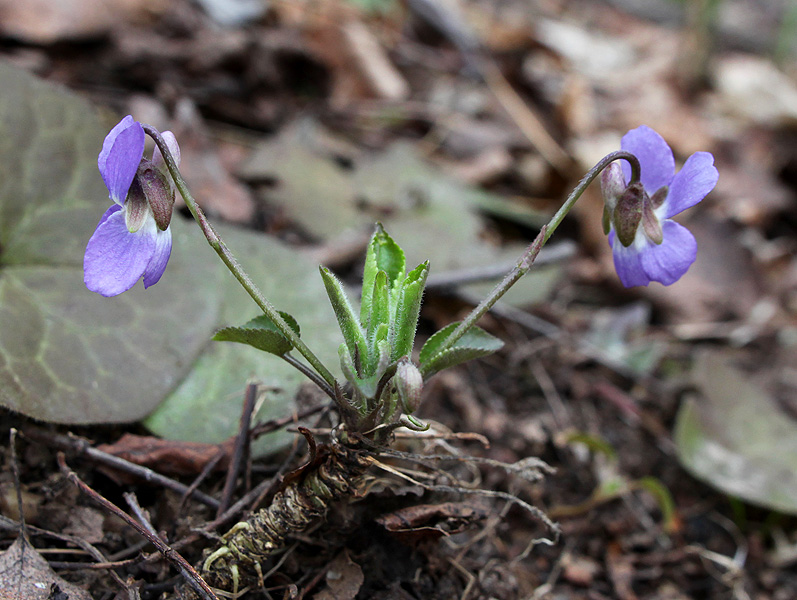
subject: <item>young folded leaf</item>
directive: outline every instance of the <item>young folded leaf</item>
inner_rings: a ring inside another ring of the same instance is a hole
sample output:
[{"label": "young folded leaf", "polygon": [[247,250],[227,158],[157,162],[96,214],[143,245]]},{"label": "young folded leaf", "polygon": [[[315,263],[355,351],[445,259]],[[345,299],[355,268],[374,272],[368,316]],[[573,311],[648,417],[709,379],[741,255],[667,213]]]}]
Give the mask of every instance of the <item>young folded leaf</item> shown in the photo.
[{"label": "young folded leaf", "polygon": [[375,231],[368,246],[364,268],[361,305],[361,323],[364,328],[370,328],[372,294],[374,290],[374,283],[379,271],[384,271],[388,279],[389,289],[395,288],[403,279],[405,275],[405,258],[403,250],[397,244],[385,231],[381,224],[377,224]]},{"label": "young folded leaf", "polygon": [[395,361],[405,356],[410,356],[413,348],[423,294],[429,269],[429,261],[421,264],[408,274],[402,283],[396,304],[395,314],[391,327],[391,343],[392,347],[391,360]]},{"label": "young folded leaf", "polygon": [[[352,360],[355,364],[368,355],[366,340],[358,319],[340,281],[325,267],[320,267],[320,272],[339,325]],[[361,365],[356,365],[359,370]]]},{"label": "young folded leaf", "polygon": [[[291,342],[279,331],[274,323],[264,314],[251,320],[239,327],[227,327],[220,330],[212,337],[213,341],[227,341],[246,344],[269,353],[281,356],[293,349]],[[280,315],[296,333],[300,334],[299,325],[293,317],[287,313],[280,311]]]},{"label": "young folded leaf", "polygon": [[371,296],[371,308],[368,321],[369,323],[367,331],[369,345],[373,346],[375,333],[381,326],[389,326],[391,318],[390,307],[390,294],[388,277],[385,271],[378,271],[373,283],[373,288]]}]

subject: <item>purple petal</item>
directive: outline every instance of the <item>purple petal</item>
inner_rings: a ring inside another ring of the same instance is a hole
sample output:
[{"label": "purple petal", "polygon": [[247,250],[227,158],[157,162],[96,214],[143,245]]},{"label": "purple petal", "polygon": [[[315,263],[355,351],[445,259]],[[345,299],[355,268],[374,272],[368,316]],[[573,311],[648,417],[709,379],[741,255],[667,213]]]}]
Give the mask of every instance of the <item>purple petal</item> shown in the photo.
[{"label": "purple petal", "polygon": [[[179,167],[181,159],[181,154],[179,146],[175,136],[171,131],[166,131],[161,134],[178,167]],[[156,146],[153,153],[152,161],[155,166],[161,170],[164,174],[168,175],[168,169],[166,168],[165,161],[159,147]]]},{"label": "purple petal", "polygon": [[102,149],[98,158],[98,166],[102,177],[109,192],[110,198],[117,204],[124,204],[127,193],[140,162],[143,154],[145,139],[145,134],[140,124],[128,115],[113,128],[105,138]]},{"label": "purple petal", "polygon": [[677,173],[672,181],[667,199],[662,207],[662,218],[669,218],[693,206],[702,200],[716,185],[719,175],[717,170],[714,166],[714,158],[712,154],[707,152],[698,152],[689,157],[681,170]]},{"label": "purple petal", "polygon": [[[635,155],[639,160],[641,168],[641,181],[648,194],[654,194],[660,187],[671,184],[675,170],[675,164],[673,154],[670,148],[662,137],[652,129],[643,125],[626,133],[623,137],[621,143],[621,148]],[[630,166],[625,160],[621,162],[626,181],[630,180],[631,170]]]},{"label": "purple petal", "polygon": [[679,279],[688,269],[695,260],[697,252],[697,244],[694,237],[686,228],[671,220],[666,220],[662,223],[663,241],[660,245],[651,244],[640,251],[640,260],[642,267],[650,280],[660,282],[665,285],[670,285]]},{"label": "purple petal", "polygon": [[[119,205],[114,205],[106,211],[88,243],[84,257],[84,281],[88,289],[107,297],[118,295],[132,287],[142,275],[151,259],[156,245],[155,237],[142,230],[136,233],[130,233],[126,227],[124,213]],[[156,228],[153,220],[151,228]]]},{"label": "purple petal", "polygon": [[156,243],[154,252],[144,272],[143,281],[146,288],[158,282],[164,272],[170,256],[172,244],[172,235],[169,227],[164,231],[158,230],[155,239]]},{"label": "purple petal", "polygon": [[[637,245],[637,241],[627,248],[616,239],[615,231],[609,233],[609,242],[612,248],[615,268],[621,281],[625,287],[643,286],[647,286],[651,281],[641,264],[639,251]],[[647,239],[643,241],[638,243],[647,243]]]}]

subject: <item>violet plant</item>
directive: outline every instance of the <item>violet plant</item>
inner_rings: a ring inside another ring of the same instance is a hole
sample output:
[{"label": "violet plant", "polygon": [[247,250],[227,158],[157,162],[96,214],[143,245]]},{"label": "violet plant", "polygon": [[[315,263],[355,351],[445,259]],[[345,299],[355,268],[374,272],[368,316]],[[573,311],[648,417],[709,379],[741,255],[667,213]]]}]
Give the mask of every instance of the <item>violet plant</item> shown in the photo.
[{"label": "violet plant", "polygon": [[[407,272],[404,253],[381,225],[377,225],[366,252],[360,308],[357,312],[339,280],[322,266],[322,277],[343,337],[339,350],[342,383],[302,340],[299,323],[289,314],[277,310],[258,289],[213,228],[190,193],[178,169],[179,147],[170,132],[162,133],[127,116],[108,134],[99,157],[100,170],[114,204],[103,216],[86,249],[84,264],[86,286],[107,297],[122,293],[143,277],[145,287],[156,283],[164,272],[171,248],[169,227],[176,186],[210,245],[264,314],[244,324],[220,329],[213,339],[247,344],[285,360],[318,385],[336,405],[340,420],[323,452],[313,449],[312,465],[279,491],[270,505],[232,528],[204,561],[202,572],[211,585],[237,593],[239,586],[254,581],[262,585],[261,563],[284,544],[286,536],[307,526],[313,518],[323,515],[329,502],[351,492],[370,463],[364,452],[376,454],[390,446],[392,431],[401,426],[420,431],[425,426],[413,416],[419,405],[424,382],[440,370],[498,351],[503,343],[475,324],[532,266],[541,249],[586,189],[602,172],[601,187],[605,203],[604,224],[620,280],[625,286],[648,285],[652,280],[668,285],[679,279],[696,259],[696,243],[690,232],[670,218],[701,201],[713,188],[719,178],[710,153],[699,152],[690,157],[677,175],[672,151],[658,134],[644,125],[625,134],[620,150],[604,157],[585,176],[500,283],[461,321],[448,325],[430,337],[415,358],[413,350],[424,287],[430,266],[425,262]],[[145,133],[154,140],[157,148],[151,161],[143,157]]]},{"label": "violet plant", "polygon": [[627,164],[612,163],[602,174],[601,185],[605,202],[604,227],[612,247],[615,266],[621,281],[626,287],[646,286],[654,280],[668,286],[679,279],[697,258],[697,243],[690,232],[671,218],[701,201],[715,186],[718,180],[718,172],[713,163],[713,156],[707,152],[698,152],[689,157],[681,170],[676,174],[673,153],[663,138],[648,126],[641,126],[622,136],[621,148],[637,157],[641,165],[640,181],[632,181],[631,167]]},{"label": "violet plant", "polygon": [[[107,297],[118,295],[133,287],[142,276],[146,288],[157,283],[164,272],[171,253],[172,239],[169,227],[175,192],[167,171],[161,150],[156,147],[151,160],[143,158],[145,134],[141,124],[128,115],[113,128],[106,138],[98,158],[98,167],[114,204],[103,214],[95,231],[88,243],[84,259],[84,281],[88,289]],[[180,155],[179,147],[173,133],[166,131],[163,136],[169,152],[179,165]]]}]

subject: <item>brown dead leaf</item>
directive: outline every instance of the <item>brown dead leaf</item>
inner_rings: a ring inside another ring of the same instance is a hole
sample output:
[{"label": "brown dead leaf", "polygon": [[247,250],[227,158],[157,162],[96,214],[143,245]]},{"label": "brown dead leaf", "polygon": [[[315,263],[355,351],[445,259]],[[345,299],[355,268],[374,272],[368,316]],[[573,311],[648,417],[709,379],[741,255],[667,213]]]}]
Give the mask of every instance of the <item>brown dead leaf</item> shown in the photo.
[{"label": "brown dead leaf", "polygon": [[39,44],[50,44],[60,40],[93,38],[108,33],[112,27],[128,21],[140,20],[154,13],[160,13],[166,3],[162,0],[0,0],[0,28],[4,35]]},{"label": "brown dead leaf", "polygon": [[638,596],[633,591],[632,584],[634,577],[634,569],[632,557],[625,554],[617,543],[611,543],[606,554],[606,567],[615,592],[615,597],[619,600],[637,600]]},{"label": "brown dead leaf", "polygon": [[90,595],[82,589],[64,580],[55,574],[46,561],[28,542],[24,536],[20,536],[0,557],[0,600],[48,600],[53,597],[51,590],[59,589],[71,600],[91,600]]},{"label": "brown dead leaf", "polygon": [[105,516],[101,511],[93,507],[85,506],[75,506],[70,509],[68,519],[68,523],[62,532],[64,533],[83,540],[92,544],[97,544],[103,541],[105,534],[104,528]]},{"label": "brown dead leaf", "polygon": [[729,317],[746,317],[760,298],[761,286],[758,273],[749,253],[743,246],[736,230],[726,223],[720,223],[703,215],[681,221],[694,235],[698,244],[697,259],[690,269],[675,285],[665,287],[655,282],[643,290],[644,294],[669,309],[671,321],[688,322],[721,321]]},{"label": "brown dead leaf", "polygon": [[342,27],[345,40],[350,54],[354,60],[354,64],[369,88],[376,97],[388,100],[402,100],[407,98],[410,93],[409,85],[403,76],[390,61],[384,48],[370,30],[360,20],[351,20]]},{"label": "brown dead leaf", "polygon": [[[233,437],[220,445],[192,442],[167,440],[149,436],[141,436],[133,434],[125,434],[113,444],[101,444],[97,449],[135,464],[154,468],[160,473],[172,475],[195,475],[203,470],[201,469],[221,451],[226,454],[219,462],[216,468],[226,469],[234,443]],[[120,474],[114,471],[114,479]]]},{"label": "brown dead leaf", "polygon": [[568,554],[563,559],[563,571],[562,575],[564,579],[573,584],[588,588],[592,585],[596,577],[601,571],[600,565],[594,560],[586,556],[572,556]]},{"label": "brown dead leaf", "polygon": [[181,152],[181,170],[185,178],[190,184],[193,194],[199,199],[205,211],[220,216],[228,221],[249,224],[254,217],[255,205],[248,188],[230,175],[231,169],[222,163],[202,117],[193,103],[186,98],[177,104],[172,130],[179,141]]},{"label": "brown dead leaf", "polygon": [[378,517],[376,521],[386,529],[404,541],[415,542],[427,539],[433,539],[462,532],[474,523],[482,520],[488,516],[487,510],[482,507],[471,504],[450,502],[438,504],[418,505],[398,510]]},{"label": "brown dead leaf", "polygon": [[313,597],[316,600],[354,600],[358,593],[364,581],[364,575],[360,566],[351,559],[348,553],[344,551],[333,560],[326,573],[326,587]]},{"label": "brown dead leaf", "polygon": [[793,126],[797,121],[797,84],[779,69],[769,60],[749,55],[738,55],[725,57],[716,64],[715,72],[715,82],[719,90],[720,98],[728,112],[740,118],[765,126]]}]

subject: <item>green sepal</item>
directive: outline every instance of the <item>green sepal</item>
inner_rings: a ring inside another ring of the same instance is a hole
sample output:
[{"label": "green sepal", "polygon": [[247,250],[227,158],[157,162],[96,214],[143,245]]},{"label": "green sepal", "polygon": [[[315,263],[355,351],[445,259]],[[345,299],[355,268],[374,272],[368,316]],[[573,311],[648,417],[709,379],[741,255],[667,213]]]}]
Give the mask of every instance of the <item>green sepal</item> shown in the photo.
[{"label": "green sepal", "polygon": [[367,347],[364,334],[353,308],[344,290],[341,282],[326,267],[320,267],[320,272],[332,306],[335,313],[348,350],[353,360],[358,356],[362,358],[367,357]]},{"label": "green sepal", "polygon": [[[239,327],[234,326],[224,328],[216,332],[212,339],[216,341],[226,341],[246,344],[269,353],[281,356],[293,349],[293,345],[279,330],[270,318],[264,314],[251,320]],[[297,336],[300,335],[300,329],[298,324],[292,316],[284,312],[278,312]]]},{"label": "green sepal", "polygon": [[405,272],[405,258],[403,250],[398,245],[385,231],[381,224],[377,223],[374,233],[369,243],[364,267],[361,306],[361,321],[364,328],[369,328],[372,313],[371,304],[375,281],[379,272],[385,271],[388,281],[388,288],[394,288],[403,279]]},{"label": "green sepal", "polygon": [[392,350],[391,359],[395,361],[404,356],[409,356],[412,352],[425,285],[429,269],[428,260],[417,267],[407,275],[402,284],[392,324],[391,339]]},{"label": "green sepal", "polygon": [[503,342],[475,325],[449,348],[441,351],[446,341],[460,323],[456,322],[443,328],[428,339],[421,350],[419,359],[421,371],[425,379],[439,371],[476,358],[484,357],[497,351],[503,347]]}]

